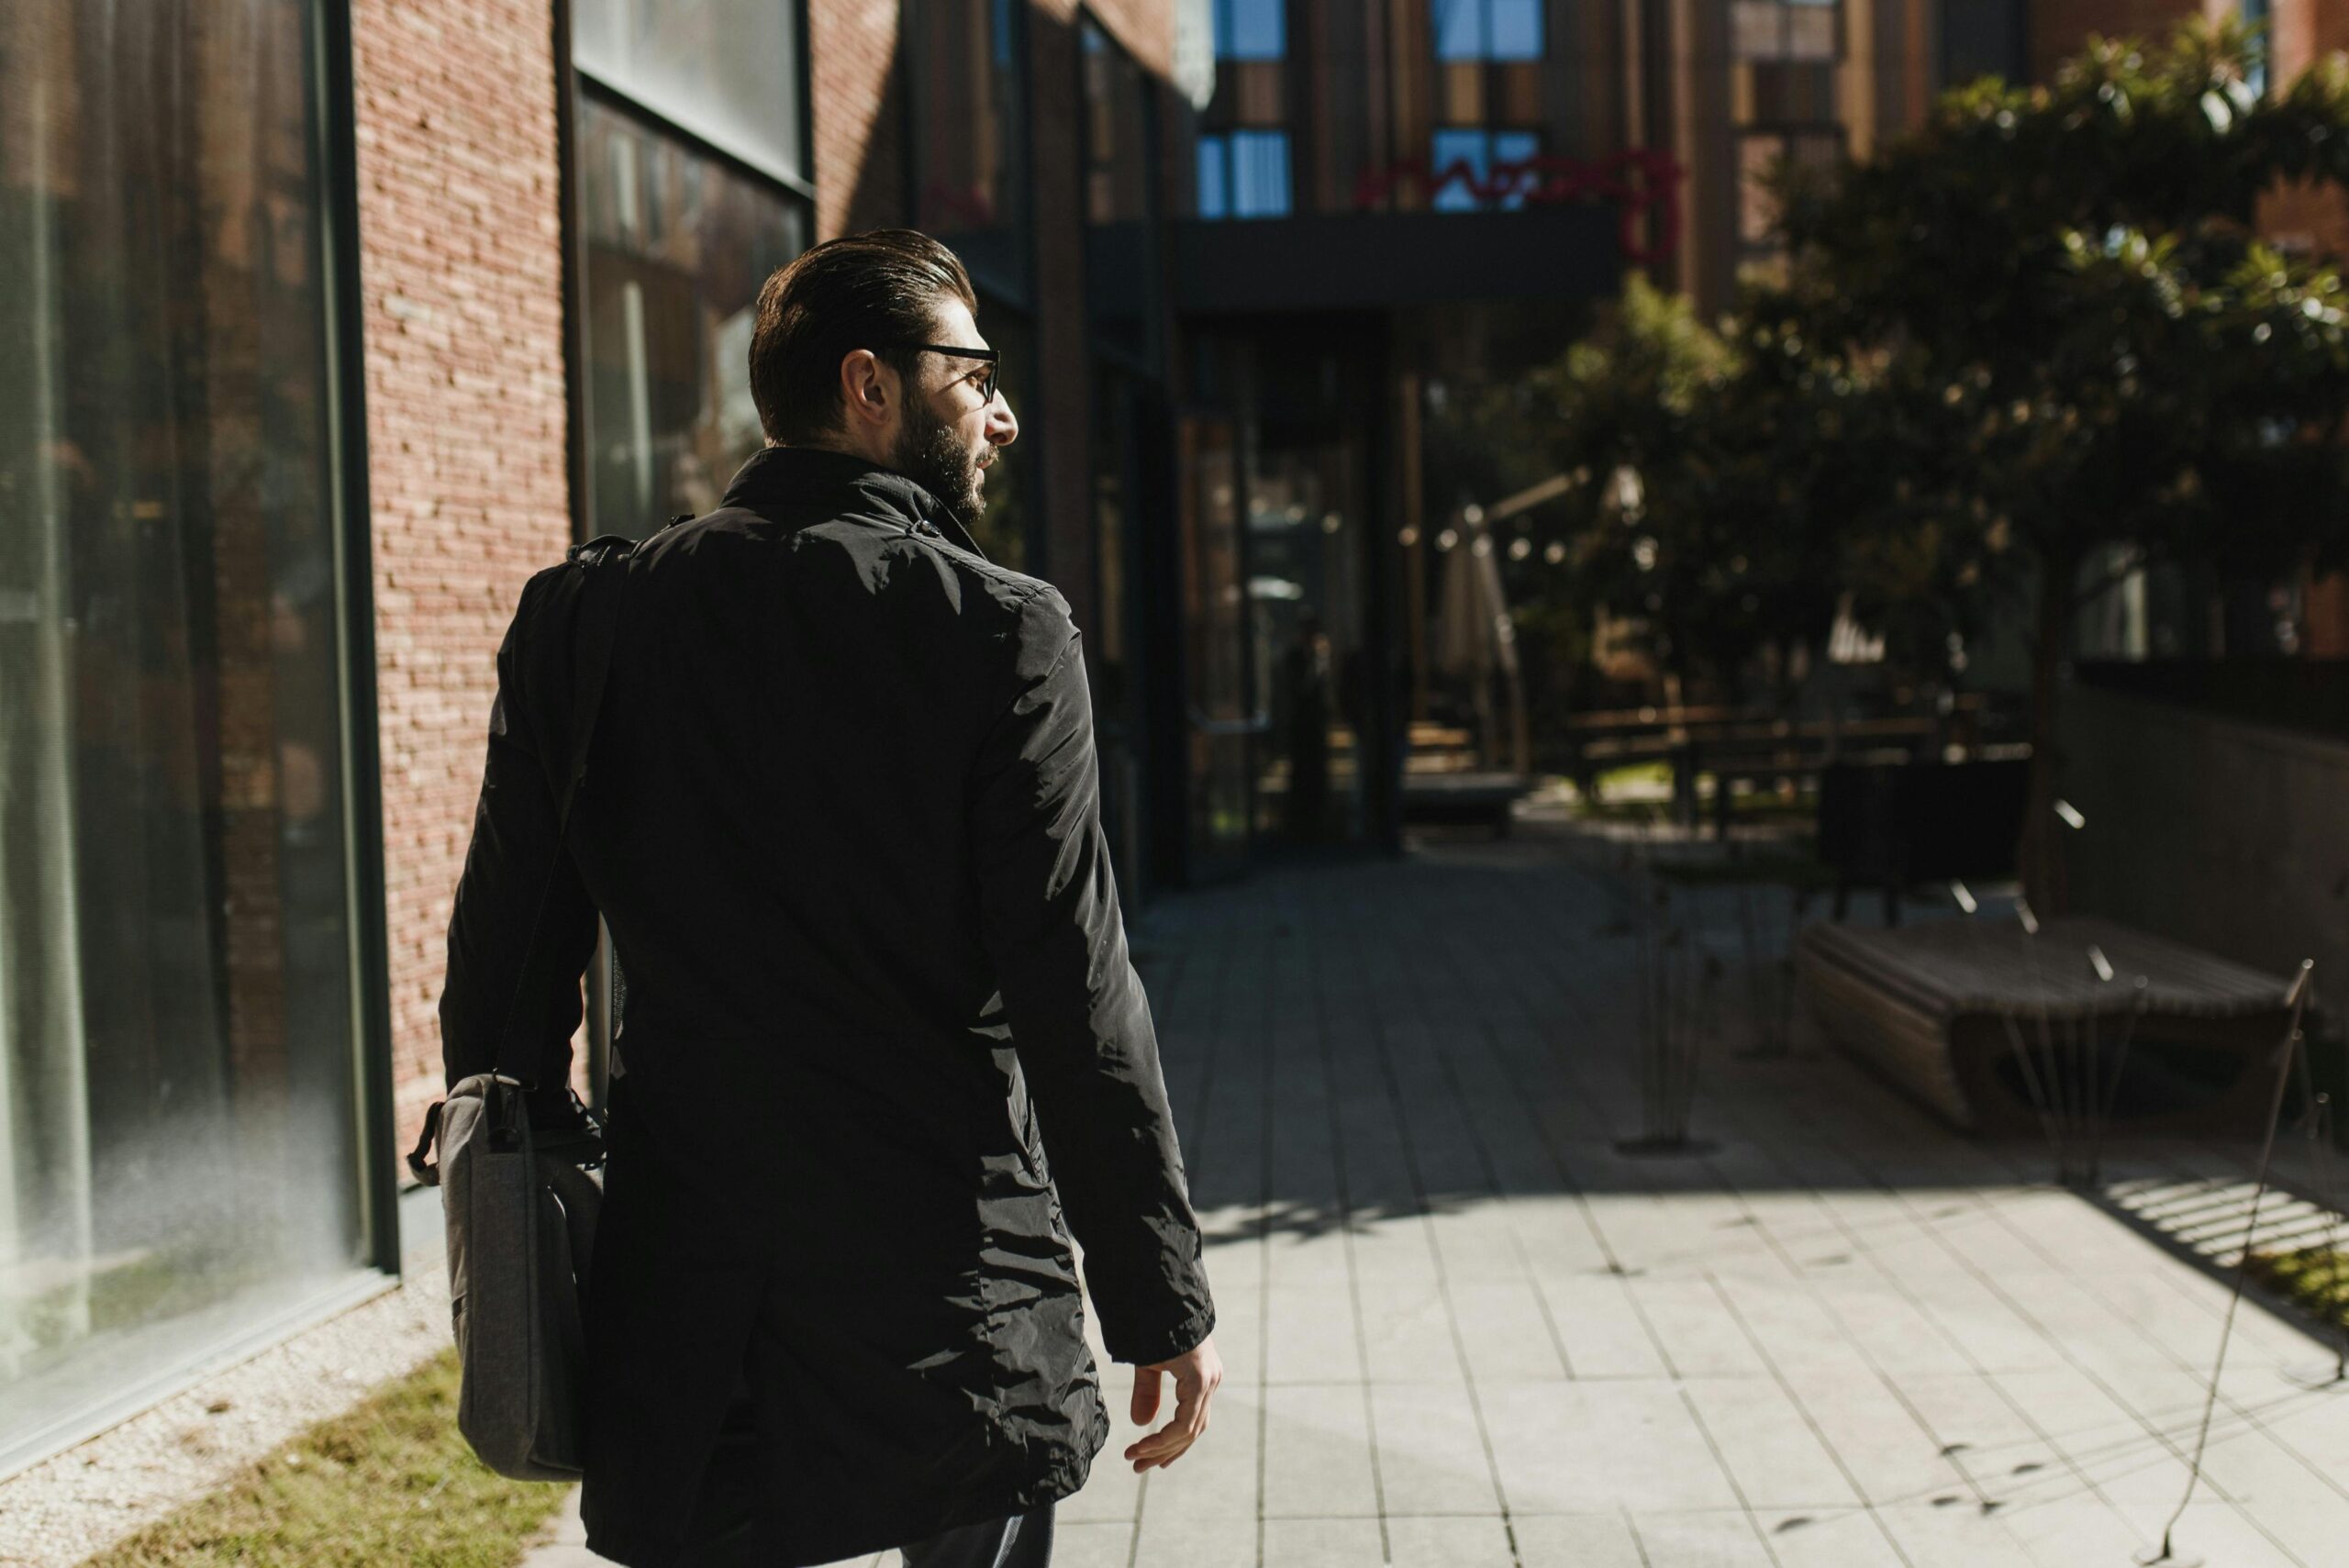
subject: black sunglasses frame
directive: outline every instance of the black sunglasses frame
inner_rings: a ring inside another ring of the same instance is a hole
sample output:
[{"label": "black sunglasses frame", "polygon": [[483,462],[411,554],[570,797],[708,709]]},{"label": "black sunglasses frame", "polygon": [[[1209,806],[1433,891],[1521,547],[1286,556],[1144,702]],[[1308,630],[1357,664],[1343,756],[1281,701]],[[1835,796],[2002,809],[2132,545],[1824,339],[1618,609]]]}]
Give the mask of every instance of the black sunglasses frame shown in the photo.
[{"label": "black sunglasses frame", "polygon": [[996,350],[920,343],[901,345],[913,350],[981,361],[988,366],[986,376],[978,385],[983,395],[991,404],[997,391],[998,354]]}]

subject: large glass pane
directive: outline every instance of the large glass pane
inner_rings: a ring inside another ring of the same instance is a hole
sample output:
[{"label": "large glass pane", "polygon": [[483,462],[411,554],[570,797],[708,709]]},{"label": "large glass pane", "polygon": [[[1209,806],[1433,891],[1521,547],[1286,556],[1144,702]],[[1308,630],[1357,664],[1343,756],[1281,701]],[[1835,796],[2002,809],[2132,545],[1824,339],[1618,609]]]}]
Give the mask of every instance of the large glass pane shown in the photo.
[{"label": "large glass pane", "polygon": [[1489,146],[1487,132],[1480,128],[1440,128],[1433,134],[1431,169],[1438,186],[1431,205],[1437,211],[1474,211],[1482,206],[1478,190],[1488,177]]},{"label": "large glass pane", "polygon": [[1356,838],[1363,828],[1362,707],[1372,693],[1362,623],[1364,586],[1361,567],[1364,514],[1357,483],[1362,465],[1356,442],[1310,428],[1264,429],[1248,495],[1249,605],[1256,708],[1269,718],[1254,760],[1257,832],[1305,844]]},{"label": "large glass pane", "polygon": [[1534,61],[1543,56],[1542,0],[1489,0],[1491,58],[1497,61]]},{"label": "large glass pane", "polygon": [[1434,27],[1437,58],[1444,61],[1482,59],[1486,47],[1486,17],[1483,0],[1432,0],[1431,10]]},{"label": "large glass pane", "polygon": [[137,6],[0,6],[0,1465],[67,1437],[93,1413],[346,1280],[362,1257],[337,564],[312,10],[308,0],[150,0]]},{"label": "large glass pane", "polygon": [[[970,531],[988,558],[1019,571],[1030,569],[1031,540],[1038,533],[1035,496],[1041,492],[1041,475],[1034,472],[1034,459],[1041,448],[1025,435],[1002,452],[985,478],[984,513]],[[1036,373],[1034,329],[1028,318],[983,296],[976,321],[986,342],[997,350],[999,391],[1016,417],[1025,419],[1033,412],[1031,397]]]},{"label": "large glass pane", "polygon": [[1221,135],[1203,134],[1197,143],[1196,215],[1200,218],[1219,219],[1228,216],[1229,202],[1226,175],[1229,150],[1226,139]]},{"label": "large glass pane", "polygon": [[1028,285],[1022,239],[1028,226],[1024,122],[1026,68],[1020,0],[915,0],[907,15],[918,20],[909,38],[916,89],[911,97],[915,127],[917,226],[950,245],[985,284],[1025,297]]},{"label": "large glass pane", "polygon": [[704,513],[718,505],[729,478],[763,439],[746,375],[757,292],[768,274],[806,245],[804,209],[772,188],[739,174],[591,96],[580,104],[578,173],[585,242],[587,422],[592,484],[591,532],[644,536],[674,513]]},{"label": "large glass pane", "polygon": [[1219,58],[1238,61],[1278,61],[1286,54],[1285,0],[1216,0],[1217,51]]},{"label": "large glass pane", "polygon": [[573,57],[577,68],[719,148],[781,176],[805,173],[796,0],[572,0]]},{"label": "large glass pane", "polygon": [[1226,874],[1244,862],[1251,826],[1249,756],[1261,719],[1252,709],[1246,674],[1246,627],[1241,582],[1244,545],[1240,532],[1241,474],[1236,432],[1228,419],[1186,417],[1177,430],[1181,484],[1182,605],[1186,647],[1190,871],[1196,879]]},{"label": "large glass pane", "polygon": [[1096,336],[1139,357],[1152,352],[1154,262],[1152,222],[1153,216],[1152,98],[1151,83],[1135,61],[1089,20],[1082,30],[1085,94],[1084,151],[1086,172],[1085,259],[1086,305]]},{"label": "large glass pane", "polygon": [[1231,133],[1232,163],[1232,215],[1241,217],[1286,217],[1292,208],[1289,175],[1289,137],[1286,131],[1243,130]]}]

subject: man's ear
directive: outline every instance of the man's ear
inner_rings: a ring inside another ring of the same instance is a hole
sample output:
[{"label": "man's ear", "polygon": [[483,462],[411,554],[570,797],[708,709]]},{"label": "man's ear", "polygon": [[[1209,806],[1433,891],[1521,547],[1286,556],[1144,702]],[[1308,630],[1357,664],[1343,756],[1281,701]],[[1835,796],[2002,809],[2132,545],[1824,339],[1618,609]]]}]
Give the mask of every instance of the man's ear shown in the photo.
[{"label": "man's ear", "polygon": [[858,349],[846,355],[841,364],[841,391],[845,420],[852,429],[877,430],[889,422],[897,393],[896,374],[872,350]]}]

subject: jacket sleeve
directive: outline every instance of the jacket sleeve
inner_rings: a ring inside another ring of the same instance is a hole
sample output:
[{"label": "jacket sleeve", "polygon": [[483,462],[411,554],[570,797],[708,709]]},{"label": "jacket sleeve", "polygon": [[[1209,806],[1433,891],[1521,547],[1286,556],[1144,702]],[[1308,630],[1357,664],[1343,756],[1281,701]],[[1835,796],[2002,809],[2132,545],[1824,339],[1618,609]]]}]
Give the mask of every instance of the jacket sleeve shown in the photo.
[{"label": "jacket sleeve", "polygon": [[[547,589],[566,567],[555,567],[530,579],[496,654],[497,691],[490,717],[487,753],[473,831],[448,929],[446,978],[439,1006],[444,1069],[448,1084],[494,1068],[509,1006],[516,1009],[518,1029],[532,1045],[520,1075],[535,1085],[534,1104],[562,1098],[570,1077],[571,1039],[584,1014],[581,977],[596,942],[596,914],[567,849],[557,858],[558,798],[554,783],[568,760],[543,752],[533,706],[551,699],[527,688],[533,618],[552,607]],[[516,996],[535,917],[544,920],[540,952],[523,995]]]},{"label": "jacket sleeve", "polygon": [[1146,997],[1130,960],[1098,808],[1097,758],[1079,635],[1057,595],[1043,595],[1022,608],[1010,696],[981,744],[973,778],[972,834],[983,924],[1012,1037],[1072,1228],[1085,1254],[1086,1274],[1111,1357],[1139,1365],[1163,1362],[1193,1348],[1212,1330],[1214,1314]]}]

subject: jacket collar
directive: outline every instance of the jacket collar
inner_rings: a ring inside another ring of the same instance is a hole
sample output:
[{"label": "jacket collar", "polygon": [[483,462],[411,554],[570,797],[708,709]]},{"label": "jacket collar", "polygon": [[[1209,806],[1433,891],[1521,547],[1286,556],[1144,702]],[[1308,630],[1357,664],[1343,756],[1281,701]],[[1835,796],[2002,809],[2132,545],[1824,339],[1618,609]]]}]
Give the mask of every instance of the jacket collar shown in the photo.
[{"label": "jacket collar", "polygon": [[834,515],[872,506],[902,518],[908,529],[926,523],[954,545],[985,560],[985,555],[960,519],[927,489],[902,474],[853,454],[820,447],[767,447],[759,450],[740,468],[729,485],[721,506],[767,513],[782,506],[814,507]]}]

